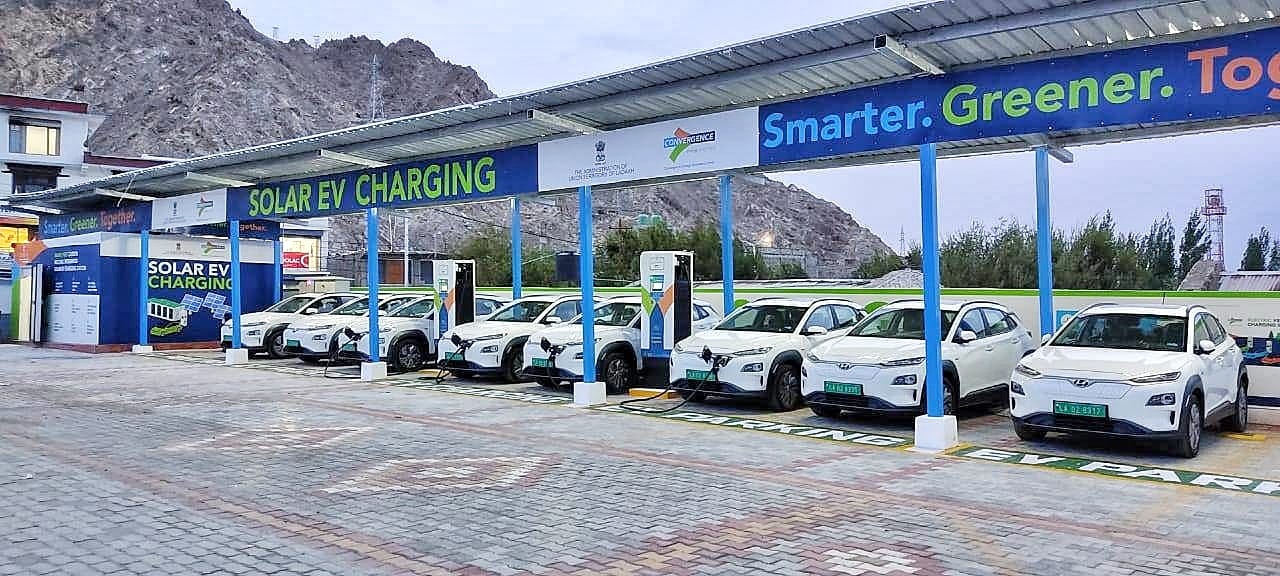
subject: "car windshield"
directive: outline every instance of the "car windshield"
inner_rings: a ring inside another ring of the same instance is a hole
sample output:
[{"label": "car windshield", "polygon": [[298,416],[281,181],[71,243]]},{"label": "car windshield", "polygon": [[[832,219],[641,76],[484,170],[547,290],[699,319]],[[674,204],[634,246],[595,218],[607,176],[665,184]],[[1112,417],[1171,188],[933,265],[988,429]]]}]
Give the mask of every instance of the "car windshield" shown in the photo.
[{"label": "car windshield", "polygon": [[291,313],[295,313],[301,311],[311,302],[315,300],[315,297],[307,296],[294,296],[281,301],[266,309],[265,312]]},{"label": "car windshield", "polygon": [[1184,351],[1187,340],[1187,321],[1186,317],[1142,314],[1090,314],[1074,318],[1060,334],[1050,343],[1055,346],[1087,347],[1179,352]]},{"label": "car windshield", "polygon": [[366,296],[351,301],[333,310],[330,314],[336,315],[353,316],[358,316],[367,313],[369,306],[369,300]]},{"label": "car windshield", "polygon": [[434,308],[434,298],[422,298],[424,299],[414,300],[397,308],[389,315],[393,317],[420,318],[425,317],[431,313]]},{"label": "car windshield", "polygon": [[516,301],[500,309],[491,316],[488,320],[494,321],[530,323],[535,321],[537,317],[552,303],[547,301]]},{"label": "car windshield", "polygon": [[[638,303],[617,302],[615,303],[606,303],[595,308],[595,314],[594,325],[619,327],[629,325],[640,312],[642,306]],[[573,320],[573,324],[582,324],[582,316],[580,315]]]},{"label": "car windshield", "polygon": [[[879,311],[865,319],[849,332],[849,336],[883,338],[912,339],[924,339],[923,309],[905,308],[896,308]],[[957,315],[956,311],[943,311],[941,333],[944,335],[948,333]]]},{"label": "car windshield", "polygon": [[780,333],[789,333],[795,330],[806,311],[807,307],[780,305],[748,305],[736,311],[716,326],[716,330]]}]

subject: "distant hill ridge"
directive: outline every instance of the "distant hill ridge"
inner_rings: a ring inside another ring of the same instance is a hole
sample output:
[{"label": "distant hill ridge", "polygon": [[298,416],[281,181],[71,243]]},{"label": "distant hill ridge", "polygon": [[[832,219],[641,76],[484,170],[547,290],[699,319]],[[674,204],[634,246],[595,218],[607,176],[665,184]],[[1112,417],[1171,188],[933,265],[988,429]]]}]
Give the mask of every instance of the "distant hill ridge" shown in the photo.
[{"label": "distant hill ridge", "polygon": [[[301,136],[367,122],[369,64],[377,56],[382,80],[382,117],[395,117],[493,98],[493,94],[474,69],[439,60],[426,44],[407,38],[388,45],[361,36],[328,41],[316,48],[301,40],[278,42],[262,34],[224,0],[165,1],[161,0],[16,0],[0,14],[0,92],[88,101],[93,111],[110,115],[88,142],[91,149],[100,153],[188,157]],[[735,184],[735,233],[751,242],[770,236],[774,245],[804,250],[815,256],[821,276],[850,276],[857,265],[891,248],[840,208],[801,189],[771,182]],[[715,182],[703,181],[602,193],[596,195],[597,225],[601,233],[638,213],[659,214],[677,230],[719,218]],[[505,203],[414,212],[411,243],[416,250],[452,246],[481,230],[482,223],[505,225],[510,217]],[[556,239],[576,239],[576,206],[569,202],[526,203],[528,243],[562,250],[571,247]],[[357,217],[335,218],[334,247],[364,241]]]}]

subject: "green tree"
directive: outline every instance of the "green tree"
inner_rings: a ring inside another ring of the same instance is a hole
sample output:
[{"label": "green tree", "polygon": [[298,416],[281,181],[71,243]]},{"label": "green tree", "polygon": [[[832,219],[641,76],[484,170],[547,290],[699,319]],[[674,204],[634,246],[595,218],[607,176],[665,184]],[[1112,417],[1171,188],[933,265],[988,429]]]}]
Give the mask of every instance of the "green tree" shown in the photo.
[{"label": "green tree", "polygon": [[[510,286],[512,281],[511,267],[511,244],[509,235],[495,229],[491,229],[485,233],[472,237],[453,254],[456,259],[468,259],[476,261],[476,283],[481,286]],[[522,284],[530,286],[552,286],[554,278],[554,260],[550,251],[538,249],[527,249],[523,250]]]},{"label": "green tree", "polygon": [[1179,263],[1177,276],[1180,281],[1185,278],[1195,264],[1204,259],[1210,249],[1210,241],[1207,228],[1207,223],[1203,221],[1198,210],[1192,212],[1183,230],[1179,248]]},{"label": "green tree", "polygon": [[1268,229],[1264,226],[1260,230],[1258,234],[1251,235],[1247,242],[1239,269],[1243,271],[1260,271],[1268,269],[1269,260],[1274,254],[1276,248],[1272,240]]},{"label": "green tree", "polygon": [[1175,260],[1175,230],[1168,214],[1163,218],[1154,222],[1145,237],[1141,239],[1139,265],[1150,274],[1146,288],[1151,289],[1166,290],[1175,288],[1181,278],[1177,269],[1178,264]]},{"label": "green tree", "polygon": [[1273,242],[1268,259],[1267,270],[1272,271],[1280,271],[1280,239]]},{"label": "green tree", "polygon": [[875,254],[872,259],[861,264],[856,273],[857,277],[865,279],[875,279],[897,270],[907,267],[907,263],[903,257],[891,252]]}]

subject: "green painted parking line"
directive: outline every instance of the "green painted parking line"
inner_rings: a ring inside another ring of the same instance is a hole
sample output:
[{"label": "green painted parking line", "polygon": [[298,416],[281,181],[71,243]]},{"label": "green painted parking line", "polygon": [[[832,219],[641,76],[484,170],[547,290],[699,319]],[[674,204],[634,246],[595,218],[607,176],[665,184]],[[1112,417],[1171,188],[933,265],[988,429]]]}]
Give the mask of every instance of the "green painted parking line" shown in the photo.
[{"label": "green painted parking line", "polygon": [[1225,491],[1272,496],[1280,496],[1280,482],[1269,480],[1231,476],[1194,471],[1112,462],[1087,458],[1033,453],[989,448],[978,446],[967,446],[947,453],[949,456],[1080,473],[1124,479],[1214,489]]},{"label": "green painted parking line", "polygon": [[606,405],[592,408],[598,411],[639,415],[654,418],[708,425],[723,428],[764,432],[802,438],[889,448],[901,448],[910,445],[912,441],[908,438],[850,430],[736,417],[719,414],[679,410],[662,413],[659,409],[644,407],[624,407],[617,405]]}]

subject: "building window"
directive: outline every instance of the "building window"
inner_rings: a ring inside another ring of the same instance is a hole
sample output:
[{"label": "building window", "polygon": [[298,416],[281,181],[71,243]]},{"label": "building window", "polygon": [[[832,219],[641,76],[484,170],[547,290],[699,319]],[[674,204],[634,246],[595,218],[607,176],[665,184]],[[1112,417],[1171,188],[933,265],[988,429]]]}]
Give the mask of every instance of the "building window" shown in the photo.
[{"label": "building window", "polygon": [[52,121],[18,118],[11,118],[9,126],[9,152],[14,153],[37,155],[56,156],[60,154],[60,123]]},{"label": "building window", "polygon": [[61,168],[56,166],[40,166],[8,163],[7,167],[12,176],[12,193],[20,193],[37,192],[56,188],[58,183],[56,179],[60,176]]}]

